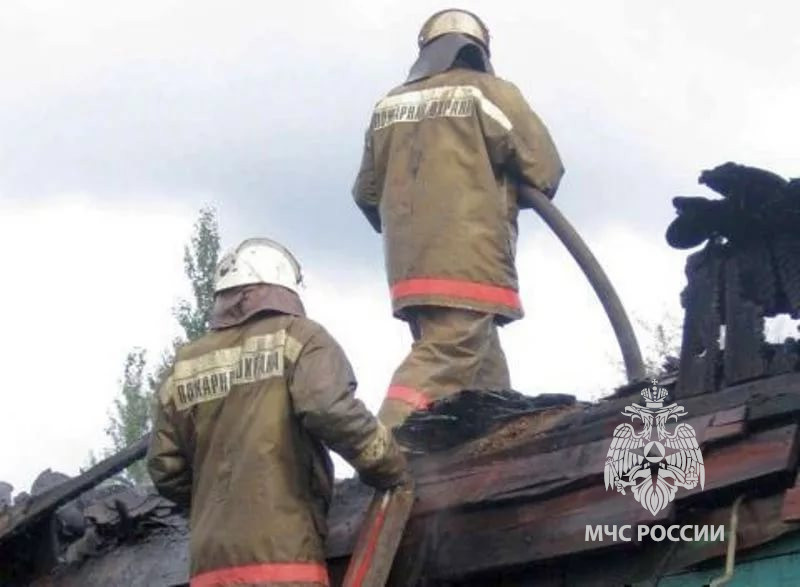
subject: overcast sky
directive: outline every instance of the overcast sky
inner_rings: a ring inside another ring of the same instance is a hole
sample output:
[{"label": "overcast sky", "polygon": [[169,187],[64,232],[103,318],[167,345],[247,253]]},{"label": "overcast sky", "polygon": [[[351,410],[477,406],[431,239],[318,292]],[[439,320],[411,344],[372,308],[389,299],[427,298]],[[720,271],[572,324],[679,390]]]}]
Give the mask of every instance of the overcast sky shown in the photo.
[{"label": "overcast sky", "polygon": [[[133,3],[4,0],[0,22],[0,261],[5,274],[0,300],[5,315],[0,350],[4,370],[0,427],[0,475],[22,491],[45,466],[71,474],[107,442],[103,433],[127,349],[144,345],[154,358],[176,332],[169,308],[185,290],[180,257],[198,208],[207,202],[218,207],[225,246],[255,234],[278,238],[296,252],[309,276],[305,296],[311,316],[326,325],[347,349],[361,382],[360,395],[376,410],[391,374],[411,341],[403,325],[391,320],[379,241],[351,202],[349,191],[359,161],[364,129],[375,101],[401,81],[415,57],[417,28],[432,11],[449,6],[417,1],[262,2],[144,1]],[[668,249],[663,237],[674,196],[708,194],[695,180],[701,170],[729,160],[771,169],[785,176],[800,175],[797,114],[800,62],[799,7],[792,1],[461,2],[484,18],[492,33],[492,57],[497,74],[516,83],[551,130],[567,170],[556,200],[602,261],[633,318],[656,322],[667,312],[678,314],[685,253]],[[526,318],[502,332],[516,388],[527,393],[567,391],[588,399],[620,382],[618,351],[604,315],[575,264],[530,211],[522,221],[519,262]]]}]

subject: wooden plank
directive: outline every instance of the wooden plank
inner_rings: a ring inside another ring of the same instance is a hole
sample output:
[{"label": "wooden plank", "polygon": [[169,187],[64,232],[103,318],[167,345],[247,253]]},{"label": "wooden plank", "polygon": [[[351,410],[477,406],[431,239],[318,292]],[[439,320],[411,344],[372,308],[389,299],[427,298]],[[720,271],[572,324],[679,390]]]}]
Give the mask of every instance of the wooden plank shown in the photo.
[{"label": "wooden plank", "polygon": [[[592,587],[603,587],[607,585],[636,585],[640,587],[651,587],[656,579],[715,557],[724,557],[728,542],[680,542],[668,544],[648,541],[641,544],[636,550],[630,548],[613,551],[606,550],[589,557],[585,555],[580,558],[581,564],[566,564],[566,577],[562,584]],[[769,542],[782,535],[792,531],[793,527],[780,521],[780,494],[762,498],[746,499],[739,509],[737,568],[740,562],[759,556],[759,552],[771,549],[771,543],[749,555],[745,551]],[[728,501],[716,504],[710,509],[693,508],[689,510],[679,510],[677,518],[671,522],[680,525],[719,526],[730,527],[732,495]],[[682,585],[697,585],[708,584],[701,581],[678,583]]]},{"label": "wooden plank", "polygon": [[778,235],[773,242],[773,255],[780,283],[780,288],[786,300],[788,307],[784,308],[791,313],[800,312],[800,239],[795,235]]},{"label": "wooden plank", "polygon": [[676,500],[688,499],[701,493],[707,494],[715,490],[729,487],[769,476],[791,472],[796,469],[798,449],[797,442],[798,424],[794,424],[780,428],[771,429],[751,435],[742,441],[718,447],[704,453],[705,469],[705,490],[698,484],[694,489],[681,492]]},{"label": "wooden plank", "polygon": [[711,424],[716,427],[746,421],[746,414],[747,410],[745,404],[731,409],[719,411],[714,414]]},{"label": "wooden plank", "polygon": [[720,356],[719,336],[722,319],[720,310],[722,293],[720,286],[723,268],[722,255],[719,247],[710,242],[706,248],[689,256],[686,265],[686,272],[688,283],[681,296],[685,310],[678,382],[676,386],[676,397],[682,399],[715,390],[717,386],[716,375],[716,365]]},{"label": "wooden plank", "polygon": [[712,419],[711,424],[706,430],[705,441],[706,444],[738,438],[744,435],[747,427],[747,406],[743,405],[729,410],[724,410],[715,414]]},{"label": "wooden plank", "polygon": [[51,513],[57,508],[95,486],[102,481],[124,469],[134,462],[145,456],[149,443],[149,435],[146,435],[128,447],[95,465],[84,473],[65,482],[32,499],[22,506],[9,509],[0,518],[0,544],[18,532],[40,520]]},{"label": "wooden plank", "polygon": [[764,307],[756,300],[752,299],[755,292],[746,290],[746,283],[751,283],[750,290],[754,290],[754,282],[750,274],[756,271],[754,260],[749,258],[747,254],[742,253],[727,259],[725,266],[725,318],[726,330],[724,356],[724,382],[729,385],[745,380],[756,378],[765,374],[766,366],[761,349],[764,342],[763,330],[764,326]]},{"label": "wooden plank", "polygon": [[[437,516],[436,524],[435,549],[425,569],[425,575],[440,578],[454,577],[521,565],[565,555],[608,547],[611,543],[607,541],[600,543],[585,540],[585,526],[602,524],[633,525],[662,522],[672,515],[672,504],[655,517],[633,500],[630,495],[624,495],[595,486],[540,502],[526,503]],[[417,526],[416,532],[424,531]]]},{"label": "wooden plank", "polygon": [[343,587],[383,587],[386,583],[414,501],[413,483],[407,485],[386,491],[376,492],[371,502],[343,581]]},{"label": "wooden plank", "polygon": [[[677,401],[692,417],[746,406],[748,423],[760,423],[772,419],[788,420],[800,413],[800,372],[747,382],[729,387],[712,394],[704,394]],[[610,437],[616,425],[620,423],[620,412],[636,398],[630,397],[607,402],[602,411],[603,417],[593,408],[587,408],[584,413],[566,418],[564,423],[541,437],[523,445],[477,458],[474,463],[487,462],[541,452],[547,452]],[[445,470],[460,466],[461,455],[455,452],[440,457],[430,457],[426,468]]]},{"label": "wooden plank", "polygon": [[[550,462],[550,470],[537,471],[534,459],[519,459],[495,465],[502,471],[492,476],[491,466],[472,471],[463,478],[451,475],[428,479],[418,485],[419,500],[412,515],[403,552],[414,552],[424,539],[435,544],[436,557],[444,557],[425,565],[425,575],[434,572],[449,575],[464,572],[481,572],[510,565],[528,563],[595,548],[584,541],[585,524],[616,524],[653,522],[657,520],[630,496],[604,490],[601,479],[606,441],[573,452],[571,461],[565,461],[565,453],[540,455]],[[797,462],[797,424],[763,431],[729,445],[716,445],[705,452],[706,480],[705,489],[681,490],[671,507],[687,502],[715,503],[714,492],[732,490],[741,485],[768,487],[764,480],[793,472]],[[591,485],[577,489],[566,484],[570,467],[586,458],[581,475],[592,476]],[[347,549],[329,543],[329,552],[341,553]],[[702,430],[702,420],[694,419],[693,423]],[[704,418],[710,423],[714,417],[709,415]]]},{"label": "wooden plank", "polygon": [[[611,438],[610,434],[605,439],[548,453],[537,454],[473,466],[465,462],[458,470],[441,475],[429,473],[418,476],[418,490],[419,502],[414,510],[416,514],[453,507],[460,507],[478,504],[498,503],[521,498],[542,498],[552,493],[587,484],[602,477]],[[700,444],[704,443],[713,415],[705,415],[686,420],[694,429]]]},{"label": "wooden plank", "polygon": [[[542,499],[552,494],[595,482],[601,478],[611,438],[546,454],[539,454],[471,467],[440,476],[432,475],[418,479],[418,503],[414,511],[415,515],[452,508],[479,505],[486,507],[517,499]],[[718,481],[726,485],[788,469],[791,465],[795,446],[796,429],[794,425],[756,434],[740,442],[706,451],[706,489],[714,489]],[[733,423],[718,427],[710,425],[715,415],[706,415],[686,420],[694,428],[700,446],[707,444],[709,436],[716,442],[724,438],[724,432],[740,438],[740,429]],[[724,414],[720,421],[726,421],[732,414]]]},{"label": "wooden plank", "polygon": [[[475,511],[465,511],[448,515],[440,513],[436,574],[443,572],[445,561],[450,561],[451,572],[482,572],[490,569],[528,563],[597,548],[596,544],[585,542],[585,525],[652,523],[670,516],[673,505],[693,498],[702,491],[699,486],[693,490],[680,492],[674,503],[655,518],[629,496],[606,490],[601,486],[593,486],[541,501],[507,506],[492,504]],[[797,425],[762,432],[732,446],[721,447],[707,455],[705,497],[715,491],[794,470],[797,458]]]},{"label": "wooden plank", "polygon": [[800,486],[797,485],[785,491],[782,505],[781,518],[783,522],[796,522],[800,521]]}]

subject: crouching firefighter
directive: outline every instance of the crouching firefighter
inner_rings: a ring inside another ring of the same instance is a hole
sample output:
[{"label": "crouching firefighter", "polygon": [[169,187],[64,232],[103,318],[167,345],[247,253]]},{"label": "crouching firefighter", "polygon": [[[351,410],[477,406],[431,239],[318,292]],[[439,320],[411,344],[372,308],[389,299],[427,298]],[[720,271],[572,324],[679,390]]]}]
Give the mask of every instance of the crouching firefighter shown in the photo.
[{"label": "crouching firefighter", "polygon": [[531,206],[517,188],[523,183],[553,198],[563,173],[561,160],[546,128],[513,84],[495,77],[489,58],[489,33],[482,20],[464,10],[444,10],[427,19],[418,37],[420,52],[406,81],[377,103],[366,136],[361,167],[353,189],[354,200],[377,232],[382,232],[394,316],[408,322],[415,342],[408,356],[396,370],[379,415],[391,427],[399,426],[412,411],[463,389],[508,389],[510,385],[508,369],[496,327],[523,317],[515,265],[518,209]]},{"label": "crouching firefighter", "polygon": [[343,350],[323,327],[306,318],[297,290],[302,278],[298,262],[284,247],[268,239],[249,239],[223,258],[216,269],[215,296],[208,334],[178,349],[173,369],[160,390],[147,467],[156,486],[164,496],[190,508],[191,586],[196,587],[261,584],[328,585],[323,543],[326,532],[326,516],[332,493],[333,471],[327,447],[342,455],[369,485],[383,489],[403,483],[406,463],[391,435],[354,395],[356,380]]}]

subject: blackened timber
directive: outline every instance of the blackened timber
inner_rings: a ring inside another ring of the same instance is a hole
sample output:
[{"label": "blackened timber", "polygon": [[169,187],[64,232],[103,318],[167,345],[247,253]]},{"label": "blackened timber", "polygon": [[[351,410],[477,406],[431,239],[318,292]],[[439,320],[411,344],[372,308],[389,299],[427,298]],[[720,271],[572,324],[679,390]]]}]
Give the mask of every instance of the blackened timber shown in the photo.
[{"label": "blackened timber", "polygon": [[778,235],[773,242],[773,250],[774,260],[781,286],[781,291],[786,303],[785,311],[794,314],[800,313],[800,239],[795,235]]},{"label": "blackened timber", "polygon": [[60,506],[71,500],[127,467],[145,456],[149,442],[149,435],[146,435],[123,450],[100,462],[82,474],[59,485],[38,496],[32,498],[22,506],[9,509],[0,516],[0,543],[11,537],[18,532],[34,524],[50,514]]},{"label": "blackened timber", "polygon": [[724,253],[719,245],[711,242],[705,249],[690,256],[687,261],[686,272],[688,283],[682,294],[682,302],[685,308],[679,374],[675,396],[680,399],[716,390],[717,366],[720,357],[720,349],[719,338],[722,319],[721,312],[721,285],[723,264],[722,257]]},{"label": "blackened timber", "polygon": [[724,488],[731,489],[741,483],[778,476],[787,476],[796,469],[798,449],[797,442],[798,424],[770,429],[749,436],[741,441],[705,450],[704,458],[706,483],[704,488],[697,486],[678,495],[677,501],[689,500],[702,493],[705,497],[710,492]]},{"label": "blackened timber", "polygon": [[[610,439],[614,429],[620,422],[620,412],[633,400],[629,397],[606,402],[601,406],[593,406],[569,416],[540,437],[505,450],[499,450],[490,454],[467,457],[458,450],[427,457],[418,464],[418,473],[458,471],[466,465],[477,465],[490,464],[501,460],[555,451],[600,440]],[[679,402],[692,418],[733,409],[742,409],[746,415],[746,425],[762,427],[772,420],[787,422],[795,419],[800,413],[800,373],[793,373],[747,382],[726,388],[716,393],[691,397]]]},{"label": "blackened timber", "polygon": [[763,333],[764,301],[758,286],[754,282],[761,276],[759,267],[764,261],[760,249],[735,255],[727,260],[725,266],[725,321],[726,325],[724,359],[724,381],[728,385],[762,376],[765,371],[765,362],[761,352],[764,341]]},{"label": "blackened timber", "polygon": [[[577,585],[590,587],[612,585],[652,584],[654,579],[668,575],[710,559],[725,556],[728,541],[723,542],[699,541],[672,543],[668,550],[663,542],[646,541],[637,545],[636,549],[621,549],[615,552],[604,550],[594,554],[581,557],[580,564],[569,564],[569,560],[565,560],[565,578],[561,585]],[[798,525],[783,523],[780,518],[781,496],[777,494],[762,498],[747,498],[738,510],[739,520],[736,563],[746,560],[748,555],[741,552],[771,541],[787,533],[797,530]],[[679,524],[684,525],[713,526],[729,527],[733,498],[726,503],[717,503],[710,509],[699,508],[679,513]]]},{"label": "blackened timber", "polygon": [[[602,482],[602,474],[609,444],[608,439],[554,452],[504,460],[491,465],[470,467],[465,463],[461,472],[419,478],[417,487],[418,501],[413,516],[460,507],[494,507],[507,502],[533,499],[545,500],[557,494]],[[705,450],[706,466],[706,491],[734,485],[747,480],[781,474],[791,469],[795,465],[797,426],[793,425],[757,433],[740,442],[716,446]],[[709,431],[715,428],[712,424],[714,415],[706,415],[689,420],[701,445]],[[695,489],[680,493],[679,499],[687,498],[704,491],[699,485]],[[738,428],[730,428],[732,437],[741,437]],[[716,433],[714,440],[719,442],[721,435]]]},{"label": "blackened timber", "polygon": [[[543,501],[530,502],[450,514],[438,513],[435,525],[423,519],[419,524],[429,524],[427,531],[436,531],[436,545],[424,574],[439,577],[458,576],[527,564],[535,561],[607,547],[609,542],[597,543],[585,540],[586,525],[632,525],[660,523],[673,515],[673,505],[668,506],[654,516],[628,496],[606,490],[601,486],[594,486]],[[425,530],[424,525],[417,532]]]}]

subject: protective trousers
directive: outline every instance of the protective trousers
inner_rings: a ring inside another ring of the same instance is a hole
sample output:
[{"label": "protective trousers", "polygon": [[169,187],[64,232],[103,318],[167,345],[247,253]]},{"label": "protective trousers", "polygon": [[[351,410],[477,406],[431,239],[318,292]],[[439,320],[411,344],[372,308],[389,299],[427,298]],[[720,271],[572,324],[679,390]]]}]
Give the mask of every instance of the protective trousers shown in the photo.
[{"label": "protective trousers", "polygon": [[394,373],[388,392],[379,412],[379,417],[386,426],[392,428],[399,426],[413,411],[427,408],[433,401],[467,389],[492,390],[510,389],[510,380],[508,366],[500,344],[494,315],[455,308],[431,306],[420,306],[406,310],[414,342],[410,352]]}]

